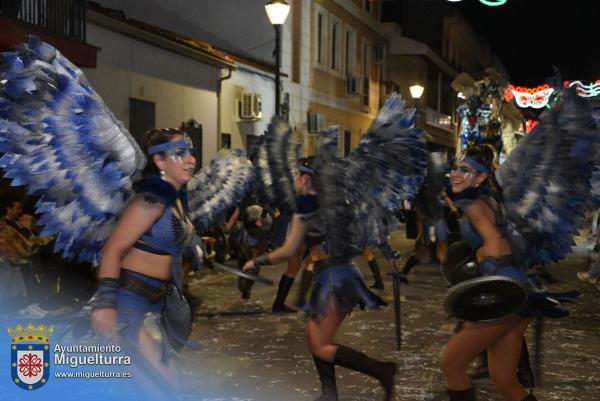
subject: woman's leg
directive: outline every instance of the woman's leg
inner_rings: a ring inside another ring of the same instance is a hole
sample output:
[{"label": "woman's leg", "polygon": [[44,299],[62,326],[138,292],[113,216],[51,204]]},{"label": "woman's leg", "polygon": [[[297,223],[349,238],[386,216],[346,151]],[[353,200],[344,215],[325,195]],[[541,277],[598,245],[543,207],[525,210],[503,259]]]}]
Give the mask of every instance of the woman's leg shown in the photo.
[{"label": "woman's leg", "polygon": [[466,322],[460,331],[454,334],[448,343],[444,351],[441,362],[441,367],[447,382],[448,389],[453,390],[465,390],[471,388],[471,383],[467,373],[467,369],[472,360],[495,341],[499,337],[510,330],[519,320],[519,316],[513,315],[492,323],[482,323]]},{"label": "woman's leg", "polygon": [[384,285],[382,279],[381,272],[380,274],[380,269],[371,248],[367,247],[363,250],[363,254],[367,260],[368,265],[371,271],[373,276],[374,282],[370,287],[371,288],[384,290]]},{"label": "woman's leg", "polygon": [[314,318],[307,321],[307,337],[309,349],[312,354],[323,360],[330,362],[334,361],[338,346],[332,342],[337,330],[345,317],[345,315],[339,309],[335,307],[332,300],[328,306],[327,315]]},{"label": "woman's leg", "polygon": [[288,259],[288,267],[286,272],[281,276],[276,297],[272,306],[272,311],[275,313],[295,313],[297,310],[286,305],[285,302],[294,282],[296,276],[301,266],[301,258],[306,248],[303,244],[292,257]]},{"label": "woman's leg", "polygon": [[523,341],[524,334],[531,320],[530,318],[519,322],[494,342],[488,349],[488,360],[490,375],[491,379],[499,393],[508,401],[520,401],[527,397],[529,393],[518,381],[516,372]]},{"label": "woman's leg", "polygon": [[321,384],[321,394],[317,401],[337,401],[338,399],[334,361],[337,350],[337,346],[333,342],[334,335],[345,316],[336,311],[336,308],[329,304],[326,317],[319,316],[313,319],[307,320],[307,338],[310,351],[311,351]]}]

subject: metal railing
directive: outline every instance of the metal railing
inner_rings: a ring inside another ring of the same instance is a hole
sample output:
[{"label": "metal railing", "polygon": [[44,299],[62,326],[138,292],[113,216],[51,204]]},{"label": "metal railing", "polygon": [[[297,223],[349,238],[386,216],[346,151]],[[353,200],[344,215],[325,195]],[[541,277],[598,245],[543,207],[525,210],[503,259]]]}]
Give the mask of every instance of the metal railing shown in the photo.
[{"label": "metal railing", "polygon": [[87,0],[0,0],[0,15],[4,17],[13,19],[33,25],[49,32],[85,41],[86,37],[86,20],[85,22]]},{"label": "metal railing", "polygon": [[446,115],[428,107],[425,114],[425,122],[430,125],[432,125],[447,131],[452,132],[452,116]]}]

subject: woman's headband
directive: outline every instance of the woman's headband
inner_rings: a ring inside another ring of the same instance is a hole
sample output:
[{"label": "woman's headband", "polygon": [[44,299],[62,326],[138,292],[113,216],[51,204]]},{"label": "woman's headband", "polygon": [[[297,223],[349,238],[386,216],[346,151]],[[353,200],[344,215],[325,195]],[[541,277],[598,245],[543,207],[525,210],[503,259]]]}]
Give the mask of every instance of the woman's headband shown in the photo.
[{"label": "woman's headband", "polygon": [[491,174],[491,172],[488,168],[471,158],[467,156],[465,156],[461,161],[466,163],[477,170],[484,173]]},{"label": "woman's headband", "polygon": [[184,135],[184,139],[162,143],[157,145],[151,146],[148,150],[148,155],[150,156],[157,153],[162,152],[167,152],[179,149],[187,149],[191,151],[193,149],[193,145],[190,138]]}]

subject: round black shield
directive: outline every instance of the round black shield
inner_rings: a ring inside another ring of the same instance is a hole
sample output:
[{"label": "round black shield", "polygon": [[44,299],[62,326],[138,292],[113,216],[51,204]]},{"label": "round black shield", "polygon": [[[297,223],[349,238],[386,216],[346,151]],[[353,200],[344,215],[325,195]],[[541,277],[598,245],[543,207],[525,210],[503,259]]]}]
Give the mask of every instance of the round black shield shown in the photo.
[{"label": "round black shield", "polygon": [[441,268],[442,275],[446,281],[448,285],[454,285],[467,280],[479,277],[478,266],[474,258],[474,253],[472,248],[467,242],[461,241],[457,241],[448,247],[446,261]]},{"label": "round black shield", "polygon": [[516,280],[503,276],[486,276],[464,281],[448,289],[443,301],[443,308],[446,313],[461,320],[481,322],[495,320],[519,310],[527,300],[527,289]]}]

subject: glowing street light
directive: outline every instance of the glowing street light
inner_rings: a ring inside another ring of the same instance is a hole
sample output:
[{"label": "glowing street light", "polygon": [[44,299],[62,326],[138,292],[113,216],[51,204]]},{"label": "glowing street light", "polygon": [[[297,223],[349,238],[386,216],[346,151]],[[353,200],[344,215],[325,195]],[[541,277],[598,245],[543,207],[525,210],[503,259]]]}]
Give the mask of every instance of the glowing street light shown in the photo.
[{"label": "glowing street light", "polygon": [[289,4],[284,0],[270,0],[265,5],[265,9],[270,22],[274,27],[276,35],[276,47],[275,52],[276,62],[275,97],[275,114],[280,117],[280,103],[281,81],[280,76],[281,54],[281,27],[285,22],[290,10]]}]

